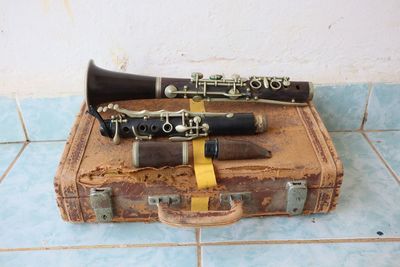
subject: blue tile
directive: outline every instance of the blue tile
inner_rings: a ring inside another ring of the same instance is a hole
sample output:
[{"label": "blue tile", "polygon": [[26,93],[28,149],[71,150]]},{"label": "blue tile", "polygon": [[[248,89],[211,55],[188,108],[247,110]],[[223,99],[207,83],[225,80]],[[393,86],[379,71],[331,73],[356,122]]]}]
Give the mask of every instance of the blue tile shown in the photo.
[{"label": "blue tile", "polygon": [[248,240],[287,240],[337,238],[378,237],[377,232],[382,231],[384,237],[400,237],[400,208],[398,204],[400,200],[400,187],[376,155],[362,135],[358,133],[333,133],[333,138],[344,165],[345,174],[338,206],[336,210],[328,214],[323,214],[306,216],[288,217],[284,216],[244,219],[233,225],[220,228],[204,228],[201,232],[201,242]]},{"label": "blue tile", "polygon": [[22,143],[18,144],[0,144],[0,178],[6,170],[17,155],[18,153],[21,149],[23,145]]},{"label": "blue tile", "polygon": [[400,178],[400,131],[392,131],[390,132],[372,132],[367,134],[370,140],[378,150],[382,156],[385,160]]},{"label": "blue tile", "polygon": [[373,86],[368,106],[368,112],[367,121],[364,128],[368,130],[375,129],[375,130],[384,129],[400,129],[399,106],[400,108],[400,84],[379,84]]},{"label": "blue tile", "polygon": [[1,127],[0,136],[0,142],[10,142],[25,141],[25,137],[22,126],[21,121],[18,115],[17,106],[16,102],[14,98],[6,97],[1,96],[0,99],[0,105],[2,109],[2,112],[0,112],[0,123]]},{"label": "blue tile", "polygon": [[293,244],[271,245],[224,246],[211,246],[203,248],[203,265],[209,267],[229,267],[233,266],[237,267],[268,266],[272,266],[276,267],[281,266],[296,266],[301,267],[318,266],[322,266],[326,267],[331,266],[335,267],[340,266],[394,266],[399,266],[400,250],[400,243],[345,243],[343,244]]},{"label": "blue tile", "polygon": [[65,142],[51,142],[49,143],[30,143],[5,179],[0,184],[0,227],[0,248],[36,247],[42,246],[116,244],[161,243],[182,243],[195,242],[195,234],[193,229],[181,229],[169,227],[159,223],[125,223],[103,224],[75,224],[64,222],[61,218],[56,203],[53,183],[53,179]]},{"label": "blue tile", "polygon": [[40,140],[66,140],[77,115],[83,102],[82,96],[71,96],[67,97],[43,98],[24,98],[20,100],[20,104],[24,120],[27,130],[29,140],[37,141]]},{"label": "blue tile", "polygon": [[0,252],[0,266],[5,267],[30,266],[34,267],[39,266],[75,267],[86,266],[106,267],[139,266],[153,266],[157,267],[164,266],[176,267],[175,266],[193,267],[197,266],[197,259],[195,247],[153,247],[151,248],[134,248],[112,249],[57,250],[41,251]]},{"label": "blue tile", "polygon": [[329,131],[348,130],[360,129],[364,115],[368,94],[368,88],[367,84],[351,84],[349,85],[321,86],[316,86],[315,91],[315,95],[313,101],[325,125]]}]

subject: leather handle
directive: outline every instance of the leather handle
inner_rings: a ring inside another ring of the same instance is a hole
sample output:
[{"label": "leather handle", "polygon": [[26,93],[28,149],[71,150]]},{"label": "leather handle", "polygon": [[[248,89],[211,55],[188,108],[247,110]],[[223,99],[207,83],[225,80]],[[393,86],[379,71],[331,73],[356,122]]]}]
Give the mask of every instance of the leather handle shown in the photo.
[{"label": "leather handle", "polygon": [[164,203],[158,203],[158,215],[160,222],[173,226],[186,227],[196,227],[215,226],[219,226],[231,224],[241,219],[243,214],[243,200],[231,200],[231,210],[213,211],[194,211],[175,210],[170,208],[168,204]]}]

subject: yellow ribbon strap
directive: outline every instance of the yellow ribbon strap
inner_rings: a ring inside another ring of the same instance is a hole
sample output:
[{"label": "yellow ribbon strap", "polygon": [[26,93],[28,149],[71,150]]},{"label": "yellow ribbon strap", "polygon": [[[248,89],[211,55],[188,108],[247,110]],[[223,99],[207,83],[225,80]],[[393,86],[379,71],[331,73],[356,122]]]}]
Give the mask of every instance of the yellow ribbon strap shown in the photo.
[{"label": "yellow ribbon strap", "polygon": [[[192,140],[193,150],[194,169],[198,188],[201,189],[216,186],[217,184],[213,165],[212,160],[204,156],[204,147],[206,138],[200,138]],[[191,211],[208,211],[209,197],[191,197]],[[194,112],[205,112],[204,102],[195,102],[190,99],[190,110]]]},{"label": "yellow ribbon strap", "polygon": [[[198,188],[202,189],[215,186],[217,185],[214,169],[212,162],[212,159],[204,157],[205,138],[197,138],[192,141],[193,149],[194,169]],[[190,99],[190,110],[194,112],[204,112],[205,110],[203,101],[195,102]]]},{"label": "yellow ribbon strap", "polygon": [[191,200],[191,211],[207,211],[208,209],[209,197],[192,197]]}]

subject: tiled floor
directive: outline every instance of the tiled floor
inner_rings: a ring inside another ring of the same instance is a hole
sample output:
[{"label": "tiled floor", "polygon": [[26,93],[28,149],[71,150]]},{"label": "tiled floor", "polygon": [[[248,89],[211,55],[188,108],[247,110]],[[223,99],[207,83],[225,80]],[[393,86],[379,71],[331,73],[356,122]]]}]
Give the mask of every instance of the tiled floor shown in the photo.
[{"label": "tiled floor", "polygon": [[50,98],[26,98],[0,97],[0,104],[8,108],[0,117],[0,173],[0,266],[156,266],[400,266],[400,130],[400,120],[397,115],[400,104],[400,85],[369,84],[318,86],[314,101],[327,127],[330,131],[345,168],[345,177],[337,210],[327,215],[244,219],[233,225],[220,228],[188,229],[177,229],[157,223],[85,224],[72,224],[63,222],[59,215],[54,196],[53,179],[69,130],[83,98],[79,96]]}]

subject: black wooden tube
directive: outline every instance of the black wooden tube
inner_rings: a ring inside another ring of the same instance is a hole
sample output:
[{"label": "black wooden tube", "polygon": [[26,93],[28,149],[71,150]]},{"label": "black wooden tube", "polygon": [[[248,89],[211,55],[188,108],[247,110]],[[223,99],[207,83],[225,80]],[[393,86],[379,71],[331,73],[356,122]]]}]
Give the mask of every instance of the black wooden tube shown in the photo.
[{"label": "black wooden tube", "polygon": [[288,102],[292,101],[299,103],[304,103],[313,98],[313,89],[312,85],[308,82],[291,82],[291,87],[283,88],[279,90],[260,90],[258,97],[260,99],[267,99],[279,101]]},{"label": "black wooden tube", "polygon": [[233,118],[229,118],[209,117],[204,120],[209,126],[209,135],[242,135],[255,134],[257,131],[256,127],[255,116],[251,113],[235,113]]},{"label": "black wooden tube", "polygon": [[[250,135],[266,131],[267,127],[267,122],[265,117],[260,115],[255,115],[252,113],[233,113],[233,115],[228,117],[224,116],[216,117],[209,117],[205,115],[201,120],[200,125],[207,124],[209,128],[207,134],[210,135]],[[165,125],[166,121],[159,118],[148,118],[144,119],[140,118],[131,118],[127,117],[126,121],[118,123],[118,133],[121,138],[130,138],[135,137],[133,130],[134,127],[136,133],[141,136],[161,137],[162,136],[172,137],[177,136],[185,136],[185,132],[178,132],[175,127],[182,124],[182,119],[178,117],[169,118],[170,125],[167,130]],[[114,137],[116,128],[116,123],[109,119],[104,120],[106,129],[101,127],[100,131],[103,136]],[[188,126],[187,121],[184,125]]]},{"label": "black wooden tube", "polygon": [[[95,111],[98,105],[123,100],[147,99],[162,98],[185,98],[206,99],[212,101],[250,101],[254,102],[271,101],[282,104],[300,104],[305,103],[313,98],[313,83],[307,82],[291,81],[284,85],[282,80],[278,82],[271,80],[266,84],[262,80],[256,81],[251,77],[235,84],[235,90],[231,83],[235,80],[222,78],[222,76],[214,75],[213,77],[196,80],[185,78],[166,78],[138,75],[109,71],[98,67],[90,60],[87,72],[86,93],[86,98],[88,107],[92,106]],[[206,91],[204,96],[204,81],[206,84]],[[241,95],[232,97],[231,93]],[[276,78],[267,77],[274,80]]]},{"label": "black wooden tube", "polygon": [[156,78],[154,77],[130,74],[126,73],[109,71],[96,66],[92,60],[91,60],[88,67],[86,85],[87,86],[86,95],[87,105],[96,108],[99,104],[121,100],[144,99],[152,99],[156,98],[155,87]]}]

